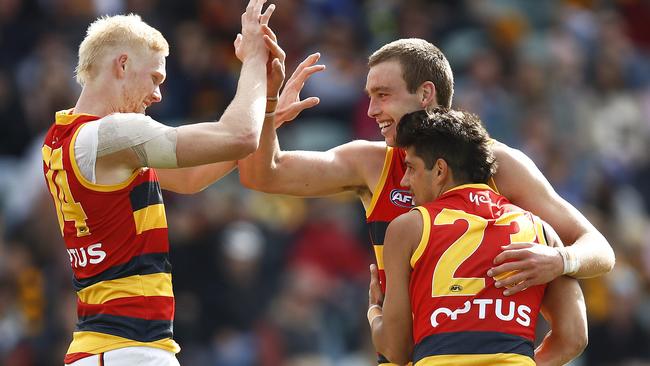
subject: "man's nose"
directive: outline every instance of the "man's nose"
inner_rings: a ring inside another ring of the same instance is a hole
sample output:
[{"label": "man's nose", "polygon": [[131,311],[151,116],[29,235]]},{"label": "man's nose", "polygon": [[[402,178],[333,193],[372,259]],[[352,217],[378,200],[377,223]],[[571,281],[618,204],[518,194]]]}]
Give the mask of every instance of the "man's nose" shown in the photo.
[{"label": "man's nose", "polygon": [[157,86],[152,96],[152,103],[156,103],[161,102],[162,98],[162,95],[159,86]]},{"label": "man's nose", "polygon": [[371,118],[375,118],[381,113],[381,109],[379,107],[379,103],[378,103],[371,97],[367,112],[367,115]]}]

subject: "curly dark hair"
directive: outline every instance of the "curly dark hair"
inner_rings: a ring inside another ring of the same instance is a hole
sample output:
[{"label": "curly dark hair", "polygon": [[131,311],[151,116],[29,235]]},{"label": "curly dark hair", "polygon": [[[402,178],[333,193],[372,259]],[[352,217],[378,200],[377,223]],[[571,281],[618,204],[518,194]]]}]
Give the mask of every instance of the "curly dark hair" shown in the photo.
[{"label": "curly dark hair", "polygon": [[414,147],[416,155],[424,160],[427,169],[432,169],[437,159],[444,159],[451,168],[454,180],[459,184],[474,183],[486,183],[491,175],[496,172],[496,162],[490,146],[491,140],[477,115],[471,113],[443,108],[437,108],[431,112],[419,111],[409,113],[403,116],[397,126],[396,144],[402,148]]}]

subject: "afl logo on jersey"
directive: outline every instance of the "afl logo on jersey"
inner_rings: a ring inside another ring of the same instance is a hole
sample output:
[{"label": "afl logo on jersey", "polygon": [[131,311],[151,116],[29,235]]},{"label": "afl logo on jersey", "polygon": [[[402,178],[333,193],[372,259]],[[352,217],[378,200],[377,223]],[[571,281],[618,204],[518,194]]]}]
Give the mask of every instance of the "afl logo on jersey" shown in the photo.
[{"label": "afl logo on jersey", "polygon": [[411,192],[406,190],[393,189],[390,193],[390,199],[393,204],[399,207],[406,208],[413,208],[413,201]]}]

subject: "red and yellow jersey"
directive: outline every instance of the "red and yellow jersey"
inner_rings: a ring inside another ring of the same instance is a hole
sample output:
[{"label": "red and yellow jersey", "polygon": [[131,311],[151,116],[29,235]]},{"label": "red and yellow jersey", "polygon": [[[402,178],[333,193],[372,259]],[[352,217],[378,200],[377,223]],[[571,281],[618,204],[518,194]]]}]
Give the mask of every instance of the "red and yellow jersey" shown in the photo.
[{"label": "red and yellow jersey", "polygon": [[532,214],[513,205],[485,184],[459,186],[445,193],[433,202],[416,208],[423,215],[423,237],[411,259],[412,270],[410,284],[411,303],[413,315],[413,333],[415,346],[413,360],[415,365],[534,365],[534,334],[537,317],[545,289],[545,285],[536,286],[511,296],[503,296],[503,289],[494,288],[495,280],[487,276],[487,272],[492,266],[494,257],[502,251],[501,247],[512,242],[534,242],[546,245],[542,221]]},{"label": "red and yellow jersey", "polygon": [[406,170],[405,160],[405,151],[399,148],[387,147],[383,168],[380,180],[375,189],[370,206],[366,210],[366,218],[369,228],[371,242],[373,246],[379,271],[379,275],[381,287],[384,292],[386,284],[385,277],[383,257],[383,246],[387,228],[391,221],[397,217],[413,208],[412,195],[408,189],[400,185],[402,179]]},{"label": "red and yellow jersey", "polygon": [[129,346],[147,346],[177,352],[181,349],[172,337],[172,323],[174,315],[174,298],[172,289],[167,226],[161,191],[154,169],[137,169],[125,183],[110,186],[91,183],[82,176],[75,160],[74,148],[76,136],[82,125],[100,117],[62,111],[57,113],[55,123],[47,133],[42,150],[44,175],[55,205],[56,213],[73,272],[73,285],[78,297],[77,304],[78,322],[64,362],[69,363],[87,356]]}]

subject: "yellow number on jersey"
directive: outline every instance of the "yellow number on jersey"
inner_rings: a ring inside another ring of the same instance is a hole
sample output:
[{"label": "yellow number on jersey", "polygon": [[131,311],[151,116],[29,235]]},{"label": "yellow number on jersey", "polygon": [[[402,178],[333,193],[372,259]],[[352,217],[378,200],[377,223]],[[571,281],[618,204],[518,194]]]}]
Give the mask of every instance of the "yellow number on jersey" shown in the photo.
[{"label": "yellow number on jersey", "polygon": [[[63,160],[62,147],[53,150],[48,146],[43,146],[42,151],[43,160],[49,168],[46,175],[49,190],[53,198],[62,235],[63,235],[64,225],[64,221],[73,221],[77,231],[77,237],[88,236],[90,232],[86,224],[87,217],[80,203],[75,201],[70,189],[66,172],[63,168]],[[53,178],[55,172],[58,174]]]},{"label": "yellow number on jersey", "polygon": [[[456,271],[478,248],[482,243],[489,221],[484,218],[459,210],[443,209],[434,220],[434,225],[450,225],[459,220],[465,221],[468,225],[467,229],[457,240],[453,242],[441,256],[434,270],[432,281],[432,297],[449,296],[467,296],[475,295],[485,287],[485,278],[472,278],[454,277]],[[510,242],[532,242],[537,238],[540,243],[544,243],[540,230],[541,222],[534,223],[525,216],[524,212],[512,212],[504,215],[495,221],[494,225],[507,226],[516,221],[518,225],[518,230],[510,235]],[[505,278],[513,273],[502,274],[499,279]]]},{"label": "yellow number on jersey", "polygon": [[458,220],[463,220],[467,222],[468,226],[467,230],[453,243],[449,247],[441,256],[434,270],[432,282],[432,297],[463,295],[474,295],[481,291],[485,286],[485,278],[469,278],[453,277],[459,266],[472,255],[478,248],[483,240],[484,234],[488,221],[481,217],[459,210],[443,209],[434,220],[434,225],[448,225],[453,224]]}]

